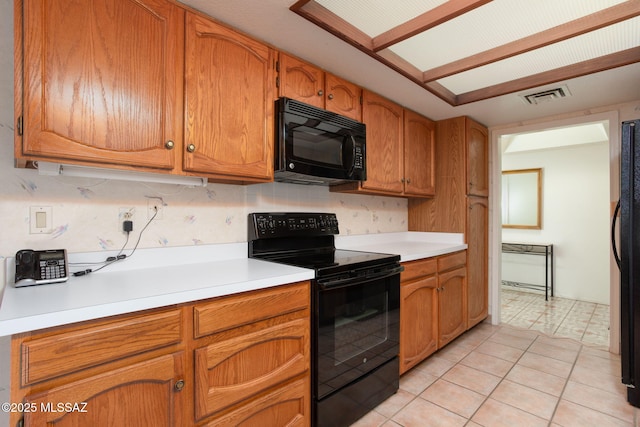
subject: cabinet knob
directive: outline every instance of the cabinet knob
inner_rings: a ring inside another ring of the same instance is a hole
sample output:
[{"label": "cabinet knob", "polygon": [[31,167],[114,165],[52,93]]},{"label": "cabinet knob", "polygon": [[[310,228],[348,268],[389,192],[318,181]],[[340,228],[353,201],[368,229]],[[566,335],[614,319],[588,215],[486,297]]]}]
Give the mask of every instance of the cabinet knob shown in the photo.
[{"label": "cabinet knob", "polygon": [[189,153],[193,153],[196,149],[196,146],[193,144],[189,144],[186,149]]},{"label": "cabinet knob", "polygon": [[329,100],[331,100],[335,97],[334,96],[333,94],[329,94],[328,97]]},{"label": "cabinet knob", "polygon": [[175,391],[180,391],[184,388],[185,384],[185,381],[181,379],[176,382],[174,386]]},{"label": "cabinet knob", "polygon": [[318,96],[323,96],[324,93],[323,90],[319,90],[318,92]]},{"label": "cabinet knob", "polygon": [[412,182],[410,181],[412,180],[408,179],[405,181],[409,184]]},{"label": "cabinet knob", "polygon": [[401,183],[405,183],[405,178],[401,178]]},{"label": "cabinet knob", "polygon": [[167,140],[165,144],[165,148],[169,150],[173,149],[175,145],[174,141],[170,140]]}]

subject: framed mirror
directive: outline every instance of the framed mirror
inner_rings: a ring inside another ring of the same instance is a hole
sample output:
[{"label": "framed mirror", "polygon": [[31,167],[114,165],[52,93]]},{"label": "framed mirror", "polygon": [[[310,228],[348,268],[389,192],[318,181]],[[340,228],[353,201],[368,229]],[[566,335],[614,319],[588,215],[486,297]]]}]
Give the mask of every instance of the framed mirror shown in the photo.
[{"label": "framed mirror", "polygon": [[542,169],[509,170],[502,172],[502,228],[541,229],[542,219],[541,199],[542,185]]}]

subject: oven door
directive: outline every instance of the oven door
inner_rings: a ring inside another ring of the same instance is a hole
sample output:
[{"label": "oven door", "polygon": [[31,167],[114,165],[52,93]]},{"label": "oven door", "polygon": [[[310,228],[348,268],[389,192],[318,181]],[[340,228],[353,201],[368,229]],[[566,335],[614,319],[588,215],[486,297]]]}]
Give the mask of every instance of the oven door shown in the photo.
[{"label": "oven door", "polygon": [[321,279],[316,280],[314,295],[314,327],[316,332],[313,340],[315,360],[314,364],[314,398],[320,400],[361,377],[397,356],[399,351],[399,314],[400,272],[403,268],[397,265],[393,269],[347,281],[343,279],[336,281],[333,286]]}]

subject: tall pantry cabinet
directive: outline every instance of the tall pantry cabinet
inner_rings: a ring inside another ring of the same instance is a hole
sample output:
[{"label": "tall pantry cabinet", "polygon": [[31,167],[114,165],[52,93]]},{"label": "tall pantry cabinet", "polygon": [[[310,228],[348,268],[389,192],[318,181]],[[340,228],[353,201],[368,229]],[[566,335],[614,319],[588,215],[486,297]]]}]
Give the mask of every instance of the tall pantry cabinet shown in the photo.
[{"label": "tall pantry cabinet", "polygon": [[432,199],[410,199],[408,203],[409,209],[409,231],[425,231],[463,233],[467,246],[467,328],[471,328],[486,318],[488,314],[488,206],[489,184],[488,162],[489,158],[488,131],[484,126],[467,117],[459,117],[436,122],[436,196]]}]

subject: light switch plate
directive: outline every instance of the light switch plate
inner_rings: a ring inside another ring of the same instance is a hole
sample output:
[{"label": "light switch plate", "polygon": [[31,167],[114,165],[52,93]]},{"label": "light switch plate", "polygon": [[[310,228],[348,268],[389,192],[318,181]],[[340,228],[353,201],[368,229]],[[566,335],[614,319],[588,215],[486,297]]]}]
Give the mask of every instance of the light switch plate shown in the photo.
[{"label": "light switch plate", "polygon": [[30,209],[30,234],[48,234],[52,233],[53,229],[52,224],[52,207],[32,206]]}]

